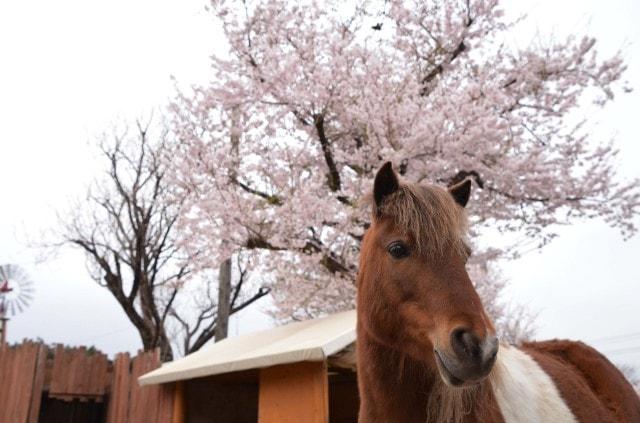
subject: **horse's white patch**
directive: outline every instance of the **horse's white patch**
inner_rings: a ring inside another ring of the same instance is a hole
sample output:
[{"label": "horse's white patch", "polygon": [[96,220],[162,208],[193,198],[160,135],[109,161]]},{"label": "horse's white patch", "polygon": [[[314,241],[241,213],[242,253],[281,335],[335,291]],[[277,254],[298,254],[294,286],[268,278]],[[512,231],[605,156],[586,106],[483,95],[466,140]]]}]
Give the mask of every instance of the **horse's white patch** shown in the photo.
[{"label": "horse's white patch", "polygon": [[501,345],[498,354],[497,361],[491,376],[491,383],[493,391],[503,417],[506,423],[570,422],[577,422],[576,418],[561,397],[553,381],[531,357],[517,348]]}]

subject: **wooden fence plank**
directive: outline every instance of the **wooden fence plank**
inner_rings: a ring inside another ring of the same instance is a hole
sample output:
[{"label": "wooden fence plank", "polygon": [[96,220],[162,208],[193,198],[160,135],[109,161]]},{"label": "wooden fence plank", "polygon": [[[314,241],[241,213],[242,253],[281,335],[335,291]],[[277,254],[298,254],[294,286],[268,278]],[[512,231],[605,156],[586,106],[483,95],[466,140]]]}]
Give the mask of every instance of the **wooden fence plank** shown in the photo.
[{"label": "wooden fence plank", "polygon": [[[147,390],[143,387],[137,386],[137,383],[131,383],[131,387],[129,416],[129,420],[133,422],[141,420],[145,415],[146,408],[144,403],[145,399],[142,390],[145,389],[145,394]],[[141,375],[145,373],[145,368],[150,367],[149,363],[154,361],[153,352],[149,353],[141,352],[132,360],[131,373],[132,382],[137,382],[137,378]]]},{"label": "wooden fence plank", "polygon": [[173,384],[169,384],[146,386],[139,386],[137,380],[142,375],[159,367],[161,363],[160,358],[159,350],[149,352],[141,352],[132,360],[131,373],[131,390],[129,416],[129,422],[135,422],[152,421],[160,423],[171,423],[173,416],[173,398],[174,400]]},{"label": "wooden fence plank", "polygon": [[31,404],[32,395],[34,395],[33,390],[34,375],[38,356],[39,345],[30,343],[24,346],[26,352],[20,356],[18,366],[19,372],[15,381],[14,389],[17,393],[16,397],[19,402],[16,409],[15,422],[27,422],[29,415],[29,408]]},{"label": "wooden fence plank", "polygon": [[13,377],[11,371],[13,364],[13,354],[14,350],[13,348],[5,347],[0,352],[0,380],[7,383],[0,383],[0,416],[0,420],[4,420],[8,419],[9,405],[11,402],[10,396],[11,392],[10,386],[13,381]]},{"label": "wooden fence plank", "polygon": [[130,386],[132,382],[130,371],[131,360],[128,353],[118,354],[115,359],[113,365],[113,371],[109,401],[107,413],[107,423],[122,423],[127,422],[129,410],[130,394]]},{"label": "wooden fence plank", "polygon": [[29,411],[32,407],[39,409],[41,392],[41,383],[43,372],[42,365],[43,361],[42,354],[43,347],[39,344],[28,342],[16,347],[6,347],[0,351],[0,398],[0,421],[23,423],[31,422]]},{"label": "wooden fence plank", "polygon": [[29,408],[28,421],[30,423],[37,423],[39,419],[39,415],[42,397],[42,393],[44,385],[47,349],[44,345],[39,345],[36,358],[32,388],[32,396]]}]

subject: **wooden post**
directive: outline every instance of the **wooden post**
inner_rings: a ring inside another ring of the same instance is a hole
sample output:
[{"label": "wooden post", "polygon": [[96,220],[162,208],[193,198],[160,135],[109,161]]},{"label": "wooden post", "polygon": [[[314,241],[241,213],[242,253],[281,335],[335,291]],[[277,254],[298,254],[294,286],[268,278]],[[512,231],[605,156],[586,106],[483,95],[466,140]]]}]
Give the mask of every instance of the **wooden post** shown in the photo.
[{"label": "wooden post", "polygon": [[[214,336],[214,341],[217,342],[228,337],[228,323],[231,312],[231,283],[232,271],[231,273],[232,258],[230,257],[221,263],[219,270],[218,299],[217,305],[216,324]],[[236,180],[237,176],[237,170],[240,166],[239,149],[241,130],[238,125],[241,117],[239,108],[236,106],[231,109],[230,124],[230,140],[232,153],[232,157],[235,163],[230,169],[231,180]]]},{"label": "wooden post", "polygon": [[4,315],[0,316],[0,350],[6,347],[6,340],[7,339],[6,335],[8,318],[4,317]]},{"label": "wooden post", "polygon": [[172,423],[185,423],[186,419],[184,392],[184,381],[179,381],[175,383],[174,395],[173,410]]},{"label": "wooden post", "polygon": [[215,333],[215,341],[217,342],[227,337],[228,331],[228,324],[230,312],[231,282],[231,258],[228,258],[220,265],[218,278],[219,282],[218,287],[218,296],[217,311]]},{"label": "wooden post", "polygon": [[328,376],[326,362],[301,362],[261,369],[260,373],[259,406],[258,419],[259,423],[296,422],[327,423],[329,418],[328,393]]}]

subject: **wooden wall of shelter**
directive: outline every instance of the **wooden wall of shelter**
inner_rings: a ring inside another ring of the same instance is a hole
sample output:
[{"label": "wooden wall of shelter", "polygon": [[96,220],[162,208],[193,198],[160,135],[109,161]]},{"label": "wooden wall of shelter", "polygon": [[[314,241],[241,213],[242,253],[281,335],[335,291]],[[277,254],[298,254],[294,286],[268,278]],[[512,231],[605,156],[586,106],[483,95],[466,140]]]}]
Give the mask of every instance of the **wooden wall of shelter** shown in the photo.
[{"label": "wooden wall of shelter", "polygon": [[177,383],[175,402],[175,423],[204,423],[208,422],[261,423],[287,422],[334,423],[356,423],[359,404],[356,374],[353,370],[328,366],[326,362],[298,362],[257,369],[234,372],[186,380]]},{"label": "wooden wall of shelter", "polygon": [[311,423],[327,423],[329,418],[328,377],[326,362],[302,362],[284,365],[280,365],[261,369],[260,374],[259,407],[259,423],[275,423],[287,421],[303,421]]}]

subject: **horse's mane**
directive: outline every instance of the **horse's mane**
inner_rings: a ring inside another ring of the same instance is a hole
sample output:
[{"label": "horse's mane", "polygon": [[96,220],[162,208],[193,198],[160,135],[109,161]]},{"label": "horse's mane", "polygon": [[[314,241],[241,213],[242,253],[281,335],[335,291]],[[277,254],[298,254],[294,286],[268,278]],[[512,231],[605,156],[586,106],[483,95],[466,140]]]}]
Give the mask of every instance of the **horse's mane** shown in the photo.
[{"label": "horse's mane", "polygon": [[448,251],[454,250],[464,253],[466,249],[464,241],[468,225],[468,221],[464,209],[457,204],[447,190],[438,186],[409,183],[402,183],[397,191],[385,198],[381,206],[377,207],[373,204],[375,214],[389,217],[393,219],[395,226],[413,241],[418,252],[434,258],[440,257]]},{"label": "horse's mane", "polygon": [[483,383],[479,386],[475,386],[464,388],[456,388],[448,386],[438,377],[435,381],[427,403],[427,418],[426,423],[461,423],[472,411],[473,406],[478,404],[478,397],[480,397],[483,390],[487,389],[486,383]]},{"label": "horse's mane", "polygon": [[432,373],[423,365],[411,359],[396,350],[395,355],[389,356],[389,360],[399,363],[398,377],[399,381],[405,374],[411,374],[411,378],[420,375],[421,381],[428,384],[428,398],[425,405],[426,417],[424,423],[462,423],[466,421],[492,421],[492,412],[497,405],[492,398],[492,386],[496,384],[501,387],[501,379],[506,369],[502,368],[502,363],[497,362],[500,366],[500,371],[493,369],[489,377],[477,384],[471,386],[459,387],[450,386],[445,383],[436,371]]}]

